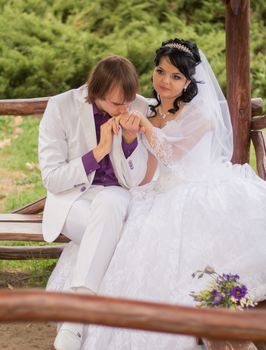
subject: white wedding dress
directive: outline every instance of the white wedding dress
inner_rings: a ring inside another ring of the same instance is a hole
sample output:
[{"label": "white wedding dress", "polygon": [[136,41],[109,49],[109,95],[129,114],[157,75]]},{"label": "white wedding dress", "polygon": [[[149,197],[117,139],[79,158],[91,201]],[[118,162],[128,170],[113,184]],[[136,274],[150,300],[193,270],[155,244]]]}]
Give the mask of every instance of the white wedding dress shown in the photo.
[{"label": "white wedding dress", "polygon": [[[229,161],[231,157],[231,140],[230,123],[215,112],[210,106],[205,104],[204,94],[199,93],[190,103],[185,106],[179,118],[167,123],[163,129],[154,128],[152,146],[145,140],[147,146],[159,161],[159,177],[151,183],[131,190],[132,200],[127,221],[120,241],[100,287],[99,294],[111,296],[175,304],[194,305],[190,292],[206,287],[207,279],[192,279],[192,273],[198,270],[203,270],[207,265],[211,266],[219,273],[238,273],[242,281],[256,300],[266,299],[266,183],[258,177],[249,166],[232,165]],[[83,350],[180,350],[197,348],[193,337],[105,327],[89,325],[84,327],[84,335]],[[76,248],[72,243],[64,252],[50,280],[49,289],[61,290],[67,287],[65,283],[71,273]],[[220,99],[216,108],[224,108]]]}]

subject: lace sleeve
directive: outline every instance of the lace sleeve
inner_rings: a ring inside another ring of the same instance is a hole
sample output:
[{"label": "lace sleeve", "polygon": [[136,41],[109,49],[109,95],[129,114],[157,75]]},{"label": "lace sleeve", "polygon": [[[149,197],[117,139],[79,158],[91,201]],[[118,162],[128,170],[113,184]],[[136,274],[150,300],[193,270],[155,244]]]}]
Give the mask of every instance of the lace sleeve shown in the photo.
[{"label": "lace sleeve", "polygon": [[165,166],[169,165],[173,162],[174,156],[173,158],[174,145],[169,139],[169,137],[167,141],[167,137],[158,129],[154,127],[153,130],[150,146],[152,152],[160,162],[162,162]]},{"label": "lace sleeve", "polygon": [[205,118],[202,117],[202,114],[199,115],[200,111],[194,111],[193,116],[192,114],[188,115],[184,118],[175,122],[171,122],[171,134],[174,136],[169,136],[165,134],[163,130],[153,127],[151,139],[149,145],[150,150],[161,163],[168,167],[176,164],[177,161],[179,161],[188,154],[201,139],[205,133],[211,130],[211,124],[207,113]]}]

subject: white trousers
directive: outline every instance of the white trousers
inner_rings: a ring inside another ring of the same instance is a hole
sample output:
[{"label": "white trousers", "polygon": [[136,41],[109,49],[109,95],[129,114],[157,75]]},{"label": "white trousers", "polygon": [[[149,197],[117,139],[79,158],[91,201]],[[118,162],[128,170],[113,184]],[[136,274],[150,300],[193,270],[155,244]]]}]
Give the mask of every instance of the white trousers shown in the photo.
[{"label": "white trousers", "polygon": [[62,233],[79,246],[78,254],[74,271],[70,286],[74,289],[82,287],[88,288],[95,293],[97,293],[99,286],[112,257],[120,237],[123,226],[126,219],[130,198],[130,194],[127,190],[117,186],[110,186],[106,187],[100,186],[92,186],[86,193],[73,203],[62,231]]}]

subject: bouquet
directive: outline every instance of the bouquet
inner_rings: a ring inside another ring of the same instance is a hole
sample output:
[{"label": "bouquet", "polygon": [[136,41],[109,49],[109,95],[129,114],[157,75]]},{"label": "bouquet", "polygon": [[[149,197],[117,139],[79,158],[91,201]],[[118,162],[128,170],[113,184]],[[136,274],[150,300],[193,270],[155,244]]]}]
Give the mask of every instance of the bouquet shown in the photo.
[{"label": "bouquet", "polygon": [[198,293],[192,291],[190,294],[193,298],[198,304],[198,308],[199,307],[226,308],[234,310],[242,310],[249,307],[253,307],[256,305],[251,298],[248,293],[247,287],[241,283],[239,275],[230,273],[221,275],[215,272],[216,271],[212,268],[208,266],[202,271],[197,271],[191,275],[193,278],[197,276],[198,278],[202,278],[204,274],[208,274],[211,278],[208,288]]}]

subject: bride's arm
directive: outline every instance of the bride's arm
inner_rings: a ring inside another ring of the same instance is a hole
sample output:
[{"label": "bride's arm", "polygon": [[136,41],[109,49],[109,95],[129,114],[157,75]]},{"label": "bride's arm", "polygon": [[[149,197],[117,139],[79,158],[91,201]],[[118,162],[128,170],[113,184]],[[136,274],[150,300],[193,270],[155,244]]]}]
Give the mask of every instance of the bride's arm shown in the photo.
[{"label": "bride's arm", "polygon": [[172,126],[176,129],[176,136],[166,136],[163,131],[153,126],[147,118],[143,117],[140,123],[143,129],[146,138],[150,146],[152,152],[157,159],[167,166],[183,158],[201,139],[206,132],[210,131],[211,127],[210,119],[207,116],[203,117],[200,109],[196,109],[185,117],[184,120],[180,120]]},{"label": "bride's arm", "polygon": [[154,176],[157,166],[158,163],[156,157],[152,154],[149,151],[148,153],[147,170],[144,178],[140,184],[141,185],[147,184],[147,183],[151,182]]},{"label": "bride's arm", "polygon": [[144,117],[145,116],[140,116],[140,126],[142,127],[142,131],[143,131],[150,145],[151,145],[151,142],[153,131],[154,126],[151,123],[148,118]]}]

